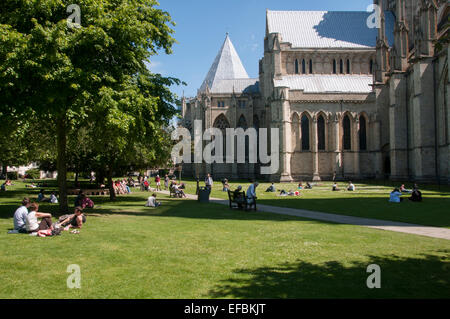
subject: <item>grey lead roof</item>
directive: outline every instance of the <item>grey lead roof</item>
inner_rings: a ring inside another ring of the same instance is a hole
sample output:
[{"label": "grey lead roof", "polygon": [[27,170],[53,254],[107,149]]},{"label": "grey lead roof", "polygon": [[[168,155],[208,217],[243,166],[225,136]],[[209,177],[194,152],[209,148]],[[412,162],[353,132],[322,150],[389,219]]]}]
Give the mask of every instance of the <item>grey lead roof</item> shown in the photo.
[{"label": "grey lead roof", "polygon": [[274,79],[274,87],[288,87],[292,90],[302,90],[306,93],[368,93],[372,92],[373,76],[371,75],[343,75],[312,74],[308,75],[286,75],[281,77],[281,79]]},{"label": "grey lead roof", "polygon": [[212,91],[216,90],[217,91],[216,87],[220,80],[246,79],[250,79],[227,33],[226,38],[207,75],[199,91],[205,92],[207,86]]},{"label": "grey lead roof", "polygon": [[[378,28],[368,28],[367,21],[372,13],[361,11],[273,11],[267,10],[267,29],[269,33],[281,33],[281,41],[291,43],[293,48],[374,48],[376,45],[376,40],[378,33]],[[385,12],[386,26],[386,34],[390,45],[393,45],[394,37],[393,33],[394,27],[394,16],[389,12]]]},{"label": "grey lead roof", "polygon": [[214,85],[210,92],[213,93],[223,93],[252,94],[259,93],[259,83],[258,79],[229,79],[225,80],[217,80]]}]

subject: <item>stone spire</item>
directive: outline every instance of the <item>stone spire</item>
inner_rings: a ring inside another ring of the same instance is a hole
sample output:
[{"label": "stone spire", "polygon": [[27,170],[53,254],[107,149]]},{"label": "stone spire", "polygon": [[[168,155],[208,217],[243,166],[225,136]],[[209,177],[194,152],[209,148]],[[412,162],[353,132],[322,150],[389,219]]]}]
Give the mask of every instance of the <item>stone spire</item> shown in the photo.
[{"label": "stone spire", "polygon": [[200,89],[201,93],[205,91],[207,87],[211,89],[214,87],[214,83],[219,80],[234,79],[248,79],[249,77],[232,43],[227,32],[226,38],[207,75]]}]

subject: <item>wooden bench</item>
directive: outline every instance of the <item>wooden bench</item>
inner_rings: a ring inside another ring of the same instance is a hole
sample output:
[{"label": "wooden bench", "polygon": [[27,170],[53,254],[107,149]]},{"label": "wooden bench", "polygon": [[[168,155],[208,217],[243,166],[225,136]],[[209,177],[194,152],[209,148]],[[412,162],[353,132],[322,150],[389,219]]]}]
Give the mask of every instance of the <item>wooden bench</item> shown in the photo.
[{"label": "wooden bench", "polygon": [[[83,192],[85,195],[96,196],[105,196],[110,194],[108,189],[104,188],[106,189],[89,189],[83,190]],[[71,189],[73,190],[68,190],[68,195],[78,195],[80,191],[80,189]]]},{"label": "wooden bench", "polygon": [[228,193],[229,201],[229,205],[230,209],[231,209],[235,208],[248,210],[251,206],[253,206],[255,211],[256,211],[256,198],[253,203],[249,204],[248,204],[245,192],[244,191],[237,193],[241,196],[239,196],[239,200],[236,199],[236,193],[229,190]]}]

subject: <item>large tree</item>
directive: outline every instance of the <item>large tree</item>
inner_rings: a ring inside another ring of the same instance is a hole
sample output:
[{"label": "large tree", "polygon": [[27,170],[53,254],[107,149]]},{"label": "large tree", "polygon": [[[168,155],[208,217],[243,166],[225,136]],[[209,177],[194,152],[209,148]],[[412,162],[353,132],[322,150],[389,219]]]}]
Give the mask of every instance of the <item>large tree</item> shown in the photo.
[{"label": "large tree", "polygon": [[[66,10],[73,0],[1,0],[0,5],[0,112],[7,114],[12,110],[19,114],[25,114],[31,110],[36,114],[36,120],[53,127],[56,139],[58,180],[60,192],[60,207],[63,212],[68,210],[66,182],[67,162],[67,137],[70,132],[94,120],[123,126],[120,122],[131,120],[142,126],[141,121],[147,121],[148,130],[159,130],[159,125],[151,126],[148,119],[156,123],[172,113],[169,103],[157,103],[160,97],[152,95],[168,84],[167,80],[156,79],[148,72],[146,65],[159,49],[171,54],[171,47],[175,40],[171,36],[173,23],[169,14],[157,8],[158,2],[151,0],[78,0],[81,16],[81,25],[76,26],[67,23],[68,14]],[[151,84],[160,86],[159,90],[151,92],[147,90]],[[106,107],[109,115],[102,118],[97,117]],[[126,116],[131,109],[136,119]],[[124,96],[127,101],[126,112],[123,106]],[[159,107],[169,107],[166,111]],[[143,118],[150,113],[150,118]]]}]

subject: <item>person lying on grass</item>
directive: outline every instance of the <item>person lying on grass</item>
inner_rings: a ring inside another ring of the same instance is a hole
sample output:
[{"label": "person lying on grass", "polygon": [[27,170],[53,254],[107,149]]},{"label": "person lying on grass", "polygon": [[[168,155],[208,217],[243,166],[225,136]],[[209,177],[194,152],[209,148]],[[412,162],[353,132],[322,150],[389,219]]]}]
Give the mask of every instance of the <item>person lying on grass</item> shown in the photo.
[{"label": "person lying on grass", "polygon": [[147,207],[157,207],[161,206],[161,202],[157,202],[156,199],[157,196],[156,193],[153,193],[152,196],[148,197],[147,203],[144,205]]},{"label": "person lying on grass", "polygon": [[70,215],[65,215],[61,221],[61,217],[59,222],[54,226],[57,228],[64,227],[64,230],[68,230],[71,228],[76,228],[81,229],[84,223],[85,225],[86,221],[86,216],[82,213],[83,209],[82,207],[78,206],[74,208],[74,214]]}]

